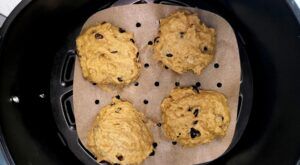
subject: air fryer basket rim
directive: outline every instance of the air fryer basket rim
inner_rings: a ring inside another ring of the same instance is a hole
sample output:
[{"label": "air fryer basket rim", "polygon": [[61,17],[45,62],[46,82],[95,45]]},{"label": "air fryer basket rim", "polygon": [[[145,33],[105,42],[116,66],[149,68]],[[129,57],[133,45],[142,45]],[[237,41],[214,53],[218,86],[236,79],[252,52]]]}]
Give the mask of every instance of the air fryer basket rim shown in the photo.
[{"label": "air fryer basket rim", "polygon": [[[51,70],[54,54],[63,48],[55,43],[62,41],[68,33],[74,34],[79,25],[74,26],[70,21],[61,32],[50,24],[56,22],[63,24],[62,19],[67,17],[71,14],[83,22],[82,18],[92,14],[100,5],[110,1],[84,0],[74,1],[66,0],[62,4],[60,0],[23,0],[20,4],[7,19],[0,32],[0,124],[5,141],[12,156],[11,162],[18,164],[80,164],[79,160],[69,149],[65,138],[56,126],[51,109],[56,105],[50,105],[50,76],[55,68]],[[197,7],[217,13],[229,21],[233,28],[238,30],[236,34],[240,45],[244,46],[250,62],[254,85],[253,109],[248,123],[241,121],[241,125],[247,125],[246,130],[236,146],[223,156],[209,164],[222,164],[226,162],[230,164],[280,164],[294,164],[299,160],[300,148],[300,132],[294,130],[299,130],[300,103],[298,99],[300,91],[299,85],[300,81],[298,74],[300,61],[299,50],[300,45],[299,38],[300,26],[286,2],[279,0],[269,0],[265,1],[255,0],[251,1],[243,0],[226,0],[208,1],[189,0],[190,6]],[[58,33],[48,32],[50,34],[44,34],[37,27],[36,23],[40,23],[38,27],[50,27],[59,31]],[[19,103],[10,101],[13,95],[20,99]],[[39,62],[32,63],[31,59],[35,59]],[[43,21],[44,17],[48,18],[47,22]],[[42,45],[43,41],[49,45]],[[81,12],[75,13],[79,8]],[[30,72],[35,74],[25,75]],[[46,36],[48,40],[43,40]],[[46,47],[51,44],[51,48]]]}]

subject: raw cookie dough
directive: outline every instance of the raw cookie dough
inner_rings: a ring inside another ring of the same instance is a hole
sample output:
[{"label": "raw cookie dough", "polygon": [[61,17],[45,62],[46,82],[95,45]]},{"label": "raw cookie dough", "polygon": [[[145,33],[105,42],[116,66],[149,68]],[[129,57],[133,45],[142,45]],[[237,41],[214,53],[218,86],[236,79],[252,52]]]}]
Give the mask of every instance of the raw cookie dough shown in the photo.
[{"label": "raw cookie dough", "polygon": [[171,91],[170,95],[163,100],[161,106],[163,125],[163,129],[165,134],[167,138],[178,142],[184,146],[193,146],[197,144],[202,144],[210,142],[217,137],[225,136],[230,120],[230,114],[228,109],[227,100],[224,95],[218,92],[214,91],[208,91],[202,90],[197,92],[191,88],[176,88]]},{"label": "raw cookie dough", "polygon": [[214,29],[206,27],[199,19],[197,15],[184,10],[185,11],[178,11],[174,13],[167,17],[160,20],[159,37],[155,38],[154,43],[154,58],[173,70],[174,71],[180,74],[185,73],[183,72],[191,71],[198,75],[201,74],[202,70],[212,62],[214,58],[216,38],[216,34]]},{"label": "raw cookie dough", "polygon": [[106,161],[111,163],[124,164],[139,164],[150,155],[153,151],[153,145],[152,147],[153,140],[152,135],[146,125],[146,120],[143,115],[143,114],[137,111],[130,102],[113,99],[112,103],[102,108],[95,119],[93,127],[90,131],[87,137],[88,141],[87,145],[89,150],[97,157],[97,161]]},{"label": "raw cookie dough", "polygon": [[76,44],[83,75],[83,77],[101,87],[113,86],[122,87],[129,84],[137,79],[139,75],[140,65],[138,61],[138,50],[134,42],[133,37],[133,33],[127,32],[123,29],[115,27],[109,23],[103,22],[105,23],[100,24],[90,27],[83,31],[81,35],[76,39]]}]

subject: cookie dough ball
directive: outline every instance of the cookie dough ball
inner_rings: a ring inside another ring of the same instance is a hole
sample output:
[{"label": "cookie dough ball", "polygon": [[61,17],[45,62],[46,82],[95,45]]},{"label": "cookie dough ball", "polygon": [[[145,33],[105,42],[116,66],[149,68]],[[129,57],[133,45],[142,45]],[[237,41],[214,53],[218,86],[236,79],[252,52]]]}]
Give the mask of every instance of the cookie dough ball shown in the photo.
[{"label": "cookie dough ball", "polygon": [[171,91],[170,95],[163,100],[161,105],[163,125],[163,129],[166,137],[172,140],[178,142],[184,146],[193,146],[197,144],[202,144],[210,142],[215,138],[225,136],[228,126],[230,122],[230,114],[228,109],[227,100],[223,94],[213,91],[207,91],[201,90],[199,93],[191,88],[176,88]]},{"label": "cookie dough ball", "polygon": [[137,111],[130,102],[114,99],[112,103],[102,108],[97,116],[93,126],[88,135],[88,149],[96,156],[98,161],[105,161],[109,162],[113,164],[139,164],[150,155],[153,151],[153,145],[152,147],[153,140],[152,135],[146,125],[146,120],[143,115],[143,114]]},{"label": "cookie dough ball", "polygon": [[138,78],[139,74],[140,66],[137,55],[138,51],[133,39],[133,33],[127,32],[125,30],[116,27],[109,23],[103,23],[88,28],[82,32],[82,34],[77,38],[76,43],[78,53],[83,75],[86,79],[101,86],[115,86],[122,87],[134,81]]},{"label": "cookie dough ball", "polygon": [[213,61],[214,57],[216,38],[216,34],[214,28],[208,28],[204,23],[200,21],[197,15],[186,11],[177,11],[169,16],[160,20],[159,37],[155,38],[154,43],[154,58],[173,70],[174,71],[180,74],[186,72],[191,71],[198,75],[201,74],[202,70],[207,66]]}]

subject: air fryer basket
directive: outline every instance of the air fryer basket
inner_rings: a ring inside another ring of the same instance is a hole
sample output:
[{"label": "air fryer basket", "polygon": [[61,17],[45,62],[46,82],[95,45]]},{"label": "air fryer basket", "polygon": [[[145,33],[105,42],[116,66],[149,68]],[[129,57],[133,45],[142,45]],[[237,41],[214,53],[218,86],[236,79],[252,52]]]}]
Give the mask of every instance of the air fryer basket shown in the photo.
[{"label": "air fryer basket", "polygon": [[[23,0],[7,19],[0,31],[0,142],[7,145],[6,150],[11,153],[11,164],[33,165],[38,164],[50,165],[81,164],[80,162],[96,164],[90,154],[81,146],[76,134],[76,127],[72,113],[72,76],[75,53],[74,48],[74,40],[87,18],[97,11],[112,5],[115,1],[105,0]],[[156,2],[191,6],[214,12],[226,19],[234,29],[238,40],[242,71],[240,106],[236,131],[232,144],[225,154],[209,164],[296,164],[300,154],[300,125],[299,96],[300,90],[299,65],[300,61],[299,50],[300,44],[299,39],[300,26],[286,2],[281,0],[193,0],[185,1],[172,1]],[[252,90],[254,91],[252,103]],[[250,77],[253,72],[253,79]],[[252,79],[254,88],[252,89]]]},{"label": "air fryer basket", "polygon": [[[63,143],[67,145],[76,156],[82,161],[87,164],[96,164],[95,158],[93,156],[81,143],[76,132],[76,126],[73,111],[73,98],[72,100],[73,92],[72,93],[73,85],[73,73],[76,54],[75,47],[75,40],[81,30],[80,26],[72,32],[68,38],[67,44],[58,51],[55,57],[51,79],[50,92],[51,102],[53,106],[52,108],[59,131],[59,135]],[[252,78],[250,66],[242,36],[233,25],[237,38],[239,47],[241,63],[242,72],[240,84],[240,91],[236,130],[232,143],[224,154],[233,148],[239,140],[245,129],[250,114],[252,102]],[[190,4],[177,1],[158,1],[154,3],[157,3],[175,5],[187,6]],[[135,3],[145,3],[147,2],[139,1]],[[229,22],[234,24],[235,22]],[[104,9],[102,8],[98,10]]]}]

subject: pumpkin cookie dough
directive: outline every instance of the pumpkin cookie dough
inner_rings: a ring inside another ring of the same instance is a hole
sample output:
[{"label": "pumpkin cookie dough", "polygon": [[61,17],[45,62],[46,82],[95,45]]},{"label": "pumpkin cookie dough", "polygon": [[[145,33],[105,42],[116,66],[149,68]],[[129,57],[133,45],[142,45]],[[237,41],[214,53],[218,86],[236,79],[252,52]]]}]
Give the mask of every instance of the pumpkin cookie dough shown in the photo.
[{"label": "pumpkin cookie dough", "polygon": [[165,134],[167,138],[178,142],[184,146],[193,146],[197,144],[202,144],[210,142],[215,138],[225,136],[228,126],[230,122],[230,114],[228,109],[227,100],[223,94],[213,91],[204,91],[206,90],[196,91],[191,88],[176,88],[171,91],[170,95],[163,100],[161,106],[163,125],[163,129]]},{"label": "pumpkin cookie dough", "polygon": [[104,161],[109,162],[113,164],[139,164],[150,155],[154,152],[152,144],[153,142],[152,134],[150,132],[145,123],[146,121],[142,113],[138,112],[133,106],[130,102],[113,99],[112,103],[102,108],[95,119],[93,127],[90,131],[87,137],[88,141],[87,145],[89,150],[97,157],[97,161]]},{"label": "pumpkin cookie dough", "polygon": [[201,74],[202,70],[212,62],[214,58],[216,38],[216,34],[214,28],[208,28],[204,23],[200,21],[197,15],[184,10],[185,11],[178,11],[174,13],[167,17],[160,20],[159,35],[154,41],[154,58],[173,70],[174,71],[180,74],[186,72],[191,71],[198,75]]},{"label": "pumpkin cookie dough", "polygon": [[76,44],[83,76],[85,78],[91,82],[96,83],[99,87],[112,86],[122,87],[129,84],[137,79],[139,75],[140,65],[138,61],[138,50],[134,42],[133,37],[133,33],[127,32],[123,28],[118,28],[109,23],[103,22],[105,23],[100,24],[90,27],[83,31],[81,35],[76,39]]}]

